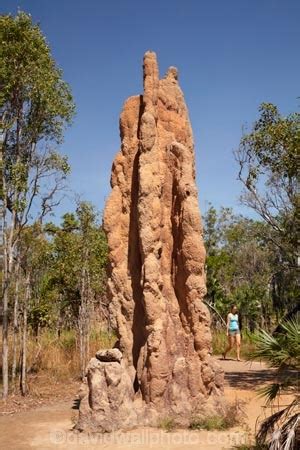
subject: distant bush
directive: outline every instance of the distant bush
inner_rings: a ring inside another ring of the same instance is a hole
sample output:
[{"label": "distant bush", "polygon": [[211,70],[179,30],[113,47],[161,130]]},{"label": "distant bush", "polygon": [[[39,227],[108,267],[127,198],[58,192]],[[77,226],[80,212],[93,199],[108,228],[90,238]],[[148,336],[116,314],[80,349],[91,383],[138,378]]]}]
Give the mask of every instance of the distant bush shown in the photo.
[{"label": "distant bush", "polygon": [[166,432],[170,432],[174,430],[176,427],[176,423],[174,419],[170,417],[163,417],[158,424],[158,427],[166,431]]}]

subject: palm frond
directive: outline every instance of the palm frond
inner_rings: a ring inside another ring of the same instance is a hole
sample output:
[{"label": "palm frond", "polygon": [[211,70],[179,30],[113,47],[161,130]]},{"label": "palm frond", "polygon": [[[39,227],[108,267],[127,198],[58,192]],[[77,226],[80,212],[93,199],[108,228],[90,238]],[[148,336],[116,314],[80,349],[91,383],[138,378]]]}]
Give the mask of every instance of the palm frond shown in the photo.
[{"label": "palm frond", "polygon": [[[258,432],[256,437],[259,445],[266,445],[269,441],[269,446],[273,441],[273,447],[275,450],[278,441],[280,435],[280,442],[281,446],[278,448],[283,449],[283,445],[286,445],[287,440],[291,443],[297,439],[297,430],[299,430],[300,417],[299,410],[299,399],[297,396],[287,407],[273,414],[263,421]],[[294,430],[295,435],[293,438],[293,430]],[[294,447],[290,447],[291,450]]]},{"label": "palm frond", "polygon": [[280,393],[281,389],[281,384],[277,383],[272,383],[274,384],[267,385],[262,387],[257,390],[258,394],[258,397],[265,397],[266,399],[266,403],[267,405],[271,403],[277,396]]},{"label": "palm frond", "polygon": [[293,415],[284,425],[282,428],[283,442],[284,445],[283,450],[291,450],[293,449],[295,445],[293,444],[297,443],[296,444],[299,449],[298,443],[299,445],[299,442],[296,443],[297,435],[297,429],[299,428],[300,424],[300,413],[296,413],[298,414]]},{"label": "palm frond", "polygon": [[268,360],[271,358],[273,359],[274,355],[278,352],[282,351],[281,346],[277,339],[268,333],[264,330],[259,331],[254,337],[254,341],[256,345],[256,348],[249,357],[249,359],[264,359]]},{"label": "palm frond", "polygon": [[295,394],[298,389],[297,383],[298,379],[296,375],[295,377],[290,377],[286,378],[283,382],[279,383],[279,382],[266,385],[258,389],[257,388],[258,397],[265,397],[267,405],[274,401],[277,396],[284,393],[287,394]]},{"label": "palm frond", "polygon": [[256,437],[259,445],[267,445],[270,450],[292,450],[299,448],[300,432],[300,413],[299,415],[300,398],[297,394],[299,391],[299,376],[297,370],[300,366],[300,321],[298,315],[297,319],[286,321],[281,324],[281,331],[271,335],[262,330],[255,336],[256,346],[256,350],[251,354],[251,359],[257,358],[265,360],[272,366],[277,369],[276,374],[277,378],[276,382],[259,389],[259,396],[265,396],[267,405],[271,403],[282,393],[290,393],[295,396],[294,400],[285,408],[273,414],[262,422]]},{"label": "palm frond", "polygon": [[298,315],[294,318],[287,321],[282,322],[281,325],[284,331],[288,334],[290,338],[295,344],[300,345],[300,314],[296,314]]},{"label": "palm frond", "polygon": [[267,437],[274,429],[275,425],[283,415],[285,411],[284,409],[273,414],[265,419],[262,423],[259,430],[257,435],[257,439],[258,443],[262,445],[267,441]]},{"label": "palm frond", "polygon": [[272,434],[271,440],[269,448],[271,449],[269,450],[282,450],[281,447],[281,431],[280,429],[276,429]]},{"label": "palm frond", "polygon": [[279,369],[283,367],[286,368],[287,366],[291,369],[299,369],[300,365],[300,321],[295,319],[294,320],[288,321],[282,323],[282,332],[275,335],[268,334],[265,330],[261,330],[255,335],[254,340],[256,345],[256,349],[252,353],[248,359],[261,359],[269,363],[269,365]]}]

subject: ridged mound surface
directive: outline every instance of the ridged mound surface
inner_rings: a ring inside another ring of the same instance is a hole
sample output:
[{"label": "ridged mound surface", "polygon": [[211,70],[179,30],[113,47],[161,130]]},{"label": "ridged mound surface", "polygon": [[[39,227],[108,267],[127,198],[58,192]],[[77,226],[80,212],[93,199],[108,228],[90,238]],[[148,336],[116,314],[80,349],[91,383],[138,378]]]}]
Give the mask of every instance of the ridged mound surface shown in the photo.
[{"label": "ridged mound surface", "polygon": [[223,373],[211,357],[210,313],[202,300],[206,292],[204,267],[205,253],[195,177],[194,144],[187,108],[178,81],[177,69],[171,67],[164,78],[160,80],[156,56],[154,52],[147,52],[144,57],[144,95],[131,97],[125,103],[120,119],[121,148],[113,163],[111,181],[112,191],[107,201],[104,213],[104,227],[108,237],[109,253],[109,283],[110,315],[119,340],[118,346],[122,353],[126,371],[130,374],[135,397],[152,411],[165,411],[177,417],[186,418],[207,401],[208,397],[218,396],[222,392]]}]

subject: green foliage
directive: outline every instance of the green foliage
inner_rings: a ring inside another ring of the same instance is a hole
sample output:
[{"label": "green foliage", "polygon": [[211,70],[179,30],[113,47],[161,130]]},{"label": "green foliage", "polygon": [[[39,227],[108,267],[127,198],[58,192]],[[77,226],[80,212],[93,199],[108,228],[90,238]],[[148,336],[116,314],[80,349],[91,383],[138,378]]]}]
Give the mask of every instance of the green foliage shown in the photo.
[{"label": "green foliage", "polygon": [[[3,163],[6,193],[4,193],[8,210],[15,214],[19,229],[30,221],[32,205],[34,200],[40,216],[44,217],[58,202],[53,198],[63,187],[63,182],[70,170],[67,158],[56,151],[55,146],[62,141],[65,128],[71,123],[75,108],[69,86],[62,78],[62,73],[55,62],[51,54],[50,48],[38,25],[34,24],[30,15],[20,12],[14,17],[10,15],[0,15],[0,39],[1,43],[0,52],[0,128],[3,132]],[[14,229],[16,224],[11,224]]]},{"label": "green foliage", "polygon": [[67,213],[63,216],[61,225],[59,226],[49,223],[44,226],[38,223],[25,227],[21,236],[18,246],[18,250],[21,266],[26,273],[30,269],[31,277],[32,292],[30,302],[28,306],[28,323],[37,335],[42,327],[58,328],[65,327],[73,327],[78,317],[81,298],[81,291],[80,287],[82,270],[84,264],[88,274],[90,284],[92,304],[97,307],[101,301],[106,287],[106,266],[108,249],[105,235],[99,223],[98,214],[92,205],[86,202],[81,202],[78,206],[76,213]]},{"label": "green foliage", "polygon": [[99,348],[113,348],[117,340],[117,337],[113,331],[108,331],[104,329],[96,330],[98,329],[93,328],[90,333],[90,340],[98,343]]},{"label": "green foliage", "polygon": [[265,222],[246,218],[240,215],[235,215],[229,208],[222,208],[218,211],[211,205],[204,217],[204,236],[207,253],[206,265],[207,281],[207,300],[225,319],[232,303],[237,304],[242,317],[242,326],[254,331],[258,326],[268,329],[272,328],[272,322],[278,320],[278,316],[283,315],[286,309],[291,309],[297,300],[299,288],[296,270],[287,270],[285,265],[279,265],[281,258],[277,247],[273,243],[271,237],[273,232],[271,226]]},{"label": "green foliage", "polygon": [[51,238],[52,252],[52,258],[48,273],[48,289],[57,292],[57,296],[60,298],[59,303],[60,314],[62,314],[66,321],[71,323],[77,317],[80,303],[80,284],[82,267],[85,263],[88,274],[94,302],[98,302],[105,290],[107,254],[108,254],[107,243],[105,234],[98,221],[98,215],[93,206],[87,202],[81,202],[78,206],[75,214],[71,213],[67,213],[63,216],[63,220],[61,226],[57,227],[52,224],[45,224],[45,230]]},{"label": "green foliage", "polygon": [[244,413],[239,402],[234,402],[226,407],[225,411],[223,411],[220,415],[200,416],[196,416],[192,418],[189,428],[193,430],[202,430],[204,429],[209,431],[214,430],[225,430],[233,427],[239,424],[243,421],[244,417]]},{"label": "green foliage", "polygon": [[9,15],[0,16],[0,38],[1,42],[0,59],[0,83],[1,87],[0,102],[0,107],[6,114],[4,126],[12,129],[17,120],[21,118],[22,134],[27,142],[37,142],[42,138],[53,139],[59,142],[62,138],[65,121],[70,123],[74,111],[74,107],[69,87],[61,78],[61,71],[57,66],[51,54],[49,46],[38,25],[33,24],[31,16],[20,11],[16,17]]},{"label": "green foliage", "polygon": [[175,430],[176,426],[176,422],[175,422],[174,418],[170,417],[165,417],[161,419],[158,424],[158,427],[166,431],[166,432],[170,432]]},{"label": "green foliage", "polygon": [[282,331],[273,335],[270,334],[263,330],[260,331],[255,337],[256,348],[251,355],[252,358],[259,358],[268,362],[271,366],[276,368],[279,370],[284,369],[288,367],[296,370],[300,370],[300,316],[295,317],[297,318],[281,323]]},{"label": "green foliage", "polygon": [[201,419],[196,419],[192,421],[190,425],[190,429],[195,430],[202,430],[204,429],[209,431],[214,430],[224,430],[228,428],[225,422],[223,417],[219,416],[211,416]]},{"label": "green foliage", "polygon": [[71,169],[66,156],[63,156],[53,150],[52,150],[47,153],[44,163],[45,168],[46,167],[48,171],[56,171],[61,172],[65,175],[69,174]]},{"label": "green foliage", "polygon": [[[292,114],[287,117],[281,116],[276,106],[270,103],[262,103],[259,109],[260,117],[254,124],[252,132],[244,136],[241,142],[242,146],[246,147],[249,154],[250,168],[248,176],[248,183],[255,186],[259,176],[267,170],[272,177],[283,177],[290,180],[297,176],[297,167],[299,143],[299,125],[300,117],[299,113]],[[269,177],[269,182],[273,181]]]},{"label": "green foliage", "polygon": [[39,328],[43,328],[47,326],[51,326],[52,324],[53,317],[51,313],[51,305],[45,300],[47,299],[42,299],[42,301],[38,303],[33,302],[29,307],[29,313],[28,322],[32,329],[37,333]]},{"label": "green foliage", "polygon": [[262,228],[266,226],[260,222],[245,218],[239,215],[234,215],[231,209],[223,208],[218,212],[211,206],[204,217],[204,236],[207,253],[206,267],[207,275],[207,299],[225,319],[232,303],[236,303],[243,315],[243,325],[253,330],[265,317],[265,321],[269,320],[270,305],[269,282],[272,272],[271,257],[267,242],[262,238]]},{"label": "green foliage", "polygon": [[[259,395],[266,397],[266,403],[271,405],[274,409],[278,403],[278,411],[274,412],[266,419],[262,423],[257,435],[257,440],[259,445],[271,445],[275,448],[281,448],[292,449],[297,447],[296,436],[298,424],[300,419],[299,408],[299,383],[300,355],[300,319],[299,315],[294,319],[281,323],[281,331],[273,335],[261,330],[256,337],[256,347],[249,359],[259,358],[265,361],[271,366],[277,369],[277,380],[259,390]],[[292,399],[289,405],[282,407],[279,399],[281,394],[291,394]]]},{"label": "green foliage", "polygon": [[62,333],[58,342],[59,347],[61,347],[65,352],[69,352],[75,350],[76,348],[76,335],[74,332],[74,330],[64,330],[64,332]]},{"label": "green foliage", "polygon": [[253,125],[252,130],[241,139],[239,148],[235,153],[239,166],[239,178],[244,187],[241,199],[243,203],[256,212],[267,226],[261,229],[262,236],[268,244],[273,256],[273,272],[271,282],[273,293],[273,305],[279,311],[288,310],[295,305],[299,296],[299,283],[297,279],[298,238],[299,218],[297,213],[299,202],[297,183],[298,157],[300,142],[300,113],[294,113],[285,117],[281,115],[275,105],[268,103],[263,103],[259,109],[260,117]]}]

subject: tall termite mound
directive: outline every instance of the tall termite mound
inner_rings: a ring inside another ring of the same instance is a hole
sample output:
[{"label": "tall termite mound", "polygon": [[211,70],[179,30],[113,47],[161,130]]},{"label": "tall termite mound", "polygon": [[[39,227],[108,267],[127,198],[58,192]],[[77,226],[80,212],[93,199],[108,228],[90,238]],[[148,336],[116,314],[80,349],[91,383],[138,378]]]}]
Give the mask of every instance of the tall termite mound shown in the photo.
[{"label": "tall termite mound", "polygon": [[[133,424],[144,421],[164,412],[186,421],[193,412],[207,404],[208,399],[216,398],[222,390],[223,374],[211,356],[210,314],[202,299],[206,292],[204,267],[205,263],[205,252],[195,176],[195,164],[193,135],[183,94],[179,86],[177,68],[170,67],[164,78],[160,79],[155,52],[147,52],[144,57],[143,73],[144,77],[144,91],[142,95],[130,97],[125,103],[120,119],[121,148],[113,163],[111,181],[112,191],[107,201],[104,213],[104,227],[107,234],[109,250],[109,269],[108,290],[111,320],[118,337],[118,347],[122,355],[122,361],[105,362],[94,359],[94,365],[119,364],[120,377],[124,370],[129,376],[126,401],[120,403],[129,422]],[[96,388],[88,380],[90,393]],[[117,428],[118,419],[114,416],[113,420]],[[92,409],[92,402],[87,406]]]}]

